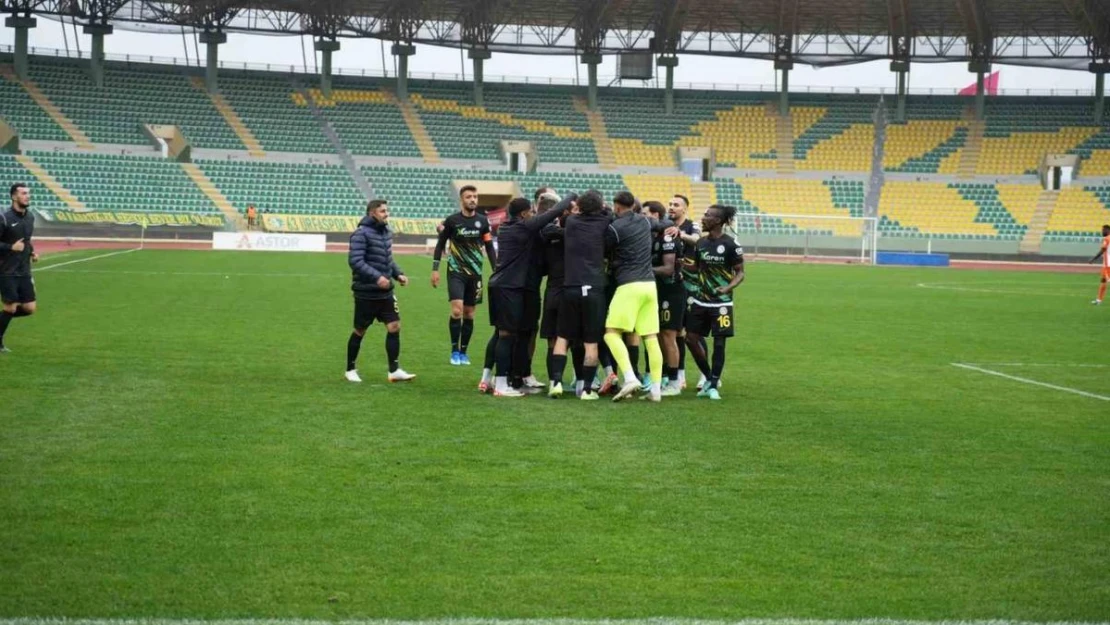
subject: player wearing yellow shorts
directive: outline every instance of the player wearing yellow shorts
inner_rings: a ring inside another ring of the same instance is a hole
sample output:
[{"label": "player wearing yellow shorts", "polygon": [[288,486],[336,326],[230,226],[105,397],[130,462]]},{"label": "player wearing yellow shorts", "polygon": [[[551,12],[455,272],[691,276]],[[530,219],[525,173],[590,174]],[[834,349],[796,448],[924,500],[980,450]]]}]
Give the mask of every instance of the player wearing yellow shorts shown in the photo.
[{"label": "player wearing yellow shorts", "polygon": [[[619,401],[633,394],[641,385],[632,368],[628,349],[622,336],[627,332],[641,335],[651,371],[662,372],[663,358],[658,338],[659,328],[658,298],[652,262],[652,226],[648,219],[634,211],[635,199],[629,192],[620,192],[614,199],[615,218],[606,231],[606,247],[612,252],[613,274],[617,287],[607,315],[605,341],[625,381],[613,401]],[[657,402],[661,400],[661,376],[656,375],[650,388],[649,399]]]}]

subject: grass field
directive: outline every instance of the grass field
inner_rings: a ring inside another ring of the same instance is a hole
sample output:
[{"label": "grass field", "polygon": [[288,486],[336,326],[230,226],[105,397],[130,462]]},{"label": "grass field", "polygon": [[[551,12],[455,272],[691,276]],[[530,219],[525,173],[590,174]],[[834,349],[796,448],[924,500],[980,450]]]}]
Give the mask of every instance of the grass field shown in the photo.
[{"label": "grass field", "polygon": [[[420,376],[411,386],[386,385],[381,328],[372,329],[362,351],[362,386],[341,380],[351,309],[345,258],[339,255],[143,251],[44,269],[104,251],[44,259],[37,276],[41,314],[13,321],[0,367],[6,387],[0,439],[0,616],[203,618],[696,617],[1108,620],[1110,606],[1110,310],[1091,307],[1096,276],[828,266],[752,264],[738,302],[739,337],[731,342],[721,403],[685,396],[660,405],[498,400],[475,393],[479,369],[449,367],[445,293],[429,288],[427,258],[400,258],[415,284],[400,293],[403,367]],[[474,343],[483,345],[489,330],[480,322]]]}]

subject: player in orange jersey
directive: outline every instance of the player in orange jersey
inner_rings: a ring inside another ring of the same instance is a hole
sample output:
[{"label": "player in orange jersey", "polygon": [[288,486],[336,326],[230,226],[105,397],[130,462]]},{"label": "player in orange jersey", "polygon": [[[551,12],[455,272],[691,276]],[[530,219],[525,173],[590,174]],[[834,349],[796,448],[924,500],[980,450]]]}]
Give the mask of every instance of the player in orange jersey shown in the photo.
[{"label": "player in orange jersey", "polygon": [[1101,232],[1103,238],[1100,250],[1088,263],[1093,263],[1102,257],[1102,268],[1100,284],[1097,299],[1093,300],[1092,304],[1097,305],[1101,305],[1107,289],[1107,283],[1110,282],[1110,225],[1103,225]]}]

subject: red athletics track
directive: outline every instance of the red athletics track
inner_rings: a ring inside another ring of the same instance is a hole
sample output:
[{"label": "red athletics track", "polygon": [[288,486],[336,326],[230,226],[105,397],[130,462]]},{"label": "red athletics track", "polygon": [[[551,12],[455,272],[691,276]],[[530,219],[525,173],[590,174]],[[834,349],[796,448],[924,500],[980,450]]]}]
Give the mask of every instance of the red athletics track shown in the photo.
[{"label": "red athletics track", "polygon": [[[1101,266],[1075,263],[1014,262],[1004,261],[952,260],[949,268],[997,271],[1022,271],[1097,275],[1101,270]],[[85,239],[51,238],[35,240],[35,247],[44,261],[53,253],[102,249],[107,250],[128,249],[138,247],[138,240],[93,240]],[[144,242],[144,249],[211,250],[211,242],[200,240],[148,240]],[[838,258],[822,258],[802,259],[796,256],[752,255],[752,259],[770,262],[820,264],[860,264],[858,259]],[[393,248],[400,254],[415,254],[426,253],[426,248],[421,245],[397,245]],[[346,253],[348,243],[327,243],[327,251],[337,253]]]}]

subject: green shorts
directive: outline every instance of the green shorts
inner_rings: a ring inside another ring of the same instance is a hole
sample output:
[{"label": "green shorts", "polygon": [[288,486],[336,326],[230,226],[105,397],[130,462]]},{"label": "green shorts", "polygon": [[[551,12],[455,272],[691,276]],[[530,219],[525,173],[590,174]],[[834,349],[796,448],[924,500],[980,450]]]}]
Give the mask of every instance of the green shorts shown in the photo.
[{"label": "green shorts", "polygon": [[656,335],[659,331],[659,308],[657,291],[655,281],[624,284],[617,288],[610,306],[605,326],[627,332],[634,332],[642,336]]}]

